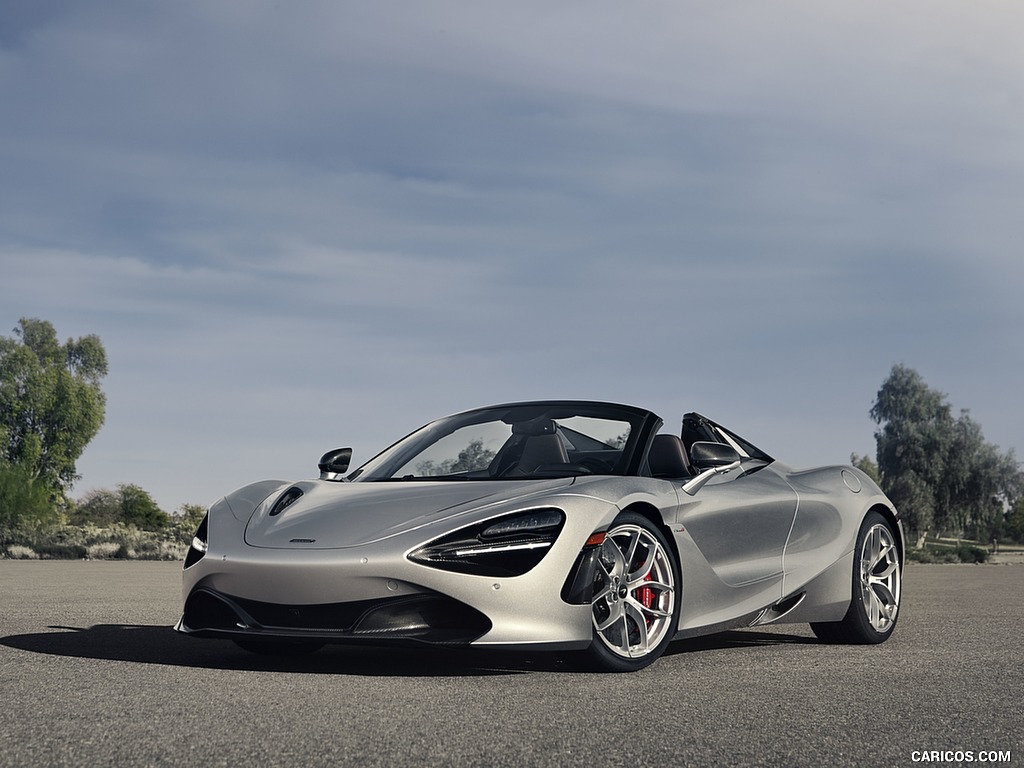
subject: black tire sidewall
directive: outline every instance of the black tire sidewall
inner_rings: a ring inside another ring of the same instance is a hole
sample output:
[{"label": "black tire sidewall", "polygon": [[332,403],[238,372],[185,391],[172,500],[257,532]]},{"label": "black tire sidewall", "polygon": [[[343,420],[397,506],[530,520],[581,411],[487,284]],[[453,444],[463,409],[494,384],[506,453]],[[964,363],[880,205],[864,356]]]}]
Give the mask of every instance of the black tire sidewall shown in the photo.
[{"label": "black tire sidewall", "polygon": [[663,531],[646,517],[636,512],[626,511],[617,516],[608,530],[608,536],[617,528],[627,525],[632,525],[643,528],[654,536],[664,549],[669,559],[673,574],[675,595],[672,618],[665,636],[653,650],[639,658],[625,658],[612,652],[598,634],[596,627],[592,627],[593,639],[587,653],[593,667],[601,671],[620,672],[636,671],[650,665],[662,655],[674,637],[677,631],[682,599],[680,565],[674,550]]},{"label": "black tire sidewall", "polygon": [[[898,605],[896,616],[884,632],[880,632],[873,627],[869,621],[863,599],[860,575],[861,561],[864,543],[869,531],[879,524],[886,527],[894,541],[898,540],[889,521],[879,513],[872,511],[865,516],[858,534],[853,566],[851,604],[847,614],[842,623],[846,634],[852,642],[875,644],[883,642],[892,634],[901,613]],[[902,571],[903,563],[901,558],[898,568]]]}]

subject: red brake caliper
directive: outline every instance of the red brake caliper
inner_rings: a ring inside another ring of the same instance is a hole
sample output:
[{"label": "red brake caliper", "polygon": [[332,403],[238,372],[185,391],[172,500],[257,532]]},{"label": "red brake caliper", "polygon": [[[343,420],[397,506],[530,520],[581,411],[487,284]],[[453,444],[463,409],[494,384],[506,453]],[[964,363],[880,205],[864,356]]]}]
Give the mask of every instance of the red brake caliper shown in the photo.
[{"label": "red brake caliper", "polygon": [[[646,608],[651,608],[654,602],[654,590],[649,587],[639,587],[636,592],[638,601]],[[653,577],[649,573],[645,576],[644,581],[653,581]],[[648,625],[650,625],[652,618],[648,616],[647,621]]]}]

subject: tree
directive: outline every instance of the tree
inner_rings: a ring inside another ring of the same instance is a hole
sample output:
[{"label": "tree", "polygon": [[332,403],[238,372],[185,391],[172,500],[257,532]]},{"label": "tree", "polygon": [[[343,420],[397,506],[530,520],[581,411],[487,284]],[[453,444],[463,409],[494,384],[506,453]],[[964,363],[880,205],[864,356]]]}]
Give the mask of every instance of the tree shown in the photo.
[{"label": "tree", "polygon": [[161,510],[149,493],[137,485],[129,484],[122,484],[118,486],[121,503],[121,521],[128,525],[133,525],[141,529],[154,531],[162,529],[169,525],[170,519],[169,515]]},{"label": "tree", "polygon": [[70,522],[74,525],[81,525],[90,524],[100,527],[109,527],[120,521],[121,506],[119,494],[115,491],[107,489],[97,489],[90,492],[78,501],[70,517]]},{"label": "tree", "polygon": [[43,320],[22,318],[12,337],[0,337],[0,459],[17,466],[61,499],[77,478],[75,464],[85,447],[98,432],[104,420],[105,398],[99,383],[108,371],[105,351],[98,337],[93,334],[59,344],[53,324]]},{"label": "tree", "polygon": [[190,504],[186,503],[181,506],[171,519],[171,529],[176,539],[186,544],[190,543],[199,525],[206,514],[206,507],[196,504]]},{"label": "tree", "polygon": [[421,476],[442,476],[452,474],[486,469],[495,456],[494,452],[484,447],[481,439],[474,439],[464,448],[458,454],[457,458],[449,458],[438,464],[431,460],[420,461],[416,466],[417,473]]},{"label": "tree", "polygon": [[51,500],[49,490],[40,483],[21,467],[7,464],[0,459],[0,544],[5,534],[27,526],[48,525],[57,522],[59,515]]},{"label": "tree", "polygon": [[881,485],[881,479],[877,464],[867,456],[861,456],[852,452],[850,459],[851,465],[861,470],[876,483]]},{"label": "tree", "polygon": [[119,523],[151,531],[160,530],[171,524],[171,517],[161,510],[148,492],[135,484],[119,484],[116,491],[102,489],[90,492],[80,501],[71,517],[71,523],[78,525],[91,524],[101,527],[108,527]]},{"label": "tree", "polygon": [[1021,477],[1013,451],[1004,453],[996,446],[985,441],[980,427],[965,409],[957,421],[952,451],[955,458],[949,465],[959,464],[958,469],[948,472],[948,480],[952,485],[949,491],[949,523],[954,530],[963,530],[970,537],[986,541],[1000,535],[1006,506],[1013,504],[1020,495]]},{"label": "tree", "polygon": [[1024,490],[1024,481],[1012,451],[1004,453],[984,440],[981,428],[964,409],[956,420],[943,393],[930,389],[915,370],[896,364],[880,389],[871,413],[879,428],[876,432],[878,468],[883,488],[900,511],[908,529],[917,534],[919,547],[930,530],[937,530],[962,535],[967,532],[986,540],[1002,525],[1004,507],[1014,503]]},{"label": "tree", "polygon": [[1020,498],[1006,516],[1003,532],[1004,537],[1018,543],[1024,544],[1024,498]]},{"label": "tree", "polygon": [[880,389],[870,414],[879,427],[875,434],[877,446],[877,463],[884,489],[899,510],[908,528],[919,535],[919,546],[935,523],[937,496],[941,491],[953,430],[953,419],[944,394],[930,389],[916,371],[902,365],[895,365]]}]

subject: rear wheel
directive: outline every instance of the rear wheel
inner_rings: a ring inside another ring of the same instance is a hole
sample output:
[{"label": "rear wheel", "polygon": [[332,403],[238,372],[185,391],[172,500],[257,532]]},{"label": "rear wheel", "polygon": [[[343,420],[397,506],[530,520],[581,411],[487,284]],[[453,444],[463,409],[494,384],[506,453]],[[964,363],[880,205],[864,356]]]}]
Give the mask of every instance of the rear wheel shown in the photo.
[{"label": "rear wheel", "polygon": [[652,663],[664,652],[675,633],[679,614],[678,567],[664,534],[646,518],[636,513],[626,512],[617,517],[607,533],[598,561],[592,606],[593,640],[587,654],[592,666],[605,671],[635,671]]},{"label": "rear wheel", "polygon": [[846,615],[841,622],[812,623],[811,628],[819,638],[828,642],[855,644],[875,644],[883,642],[891,635],[897,621],[901,592],[902,564],[899,545],[890,523],[878,512],[871,512],[864,519],[857,539],[852,580],[852,600]]}]

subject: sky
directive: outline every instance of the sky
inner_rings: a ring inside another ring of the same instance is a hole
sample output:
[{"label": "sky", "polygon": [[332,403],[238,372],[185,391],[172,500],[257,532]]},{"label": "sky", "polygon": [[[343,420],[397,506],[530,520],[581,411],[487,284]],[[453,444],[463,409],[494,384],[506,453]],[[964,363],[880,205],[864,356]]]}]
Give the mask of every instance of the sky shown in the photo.
[{"label": "sky", "polygon": [[355,2],[6,0],[0,15],[0,335],[10,335],[22,316],[50,320],[62,340],[97,333],[109,357],[106,423],[80,459],[72,497],[127,482],[142,486],[168,511],[212,501],[251,480],[312,478],[321,452],[353,446],[355,466],[426,421],[479,405],[543,398],[596,399],[645,406],[676,432],[682,413],[698,410],[793,466],[848,462],[852,453],[875,455],[871,403],[894,363],[910,366],[980,424],[987,440],[1006,450],[1023,448],[1024,296],[1024,4],[992,0],[652,2]]}]

